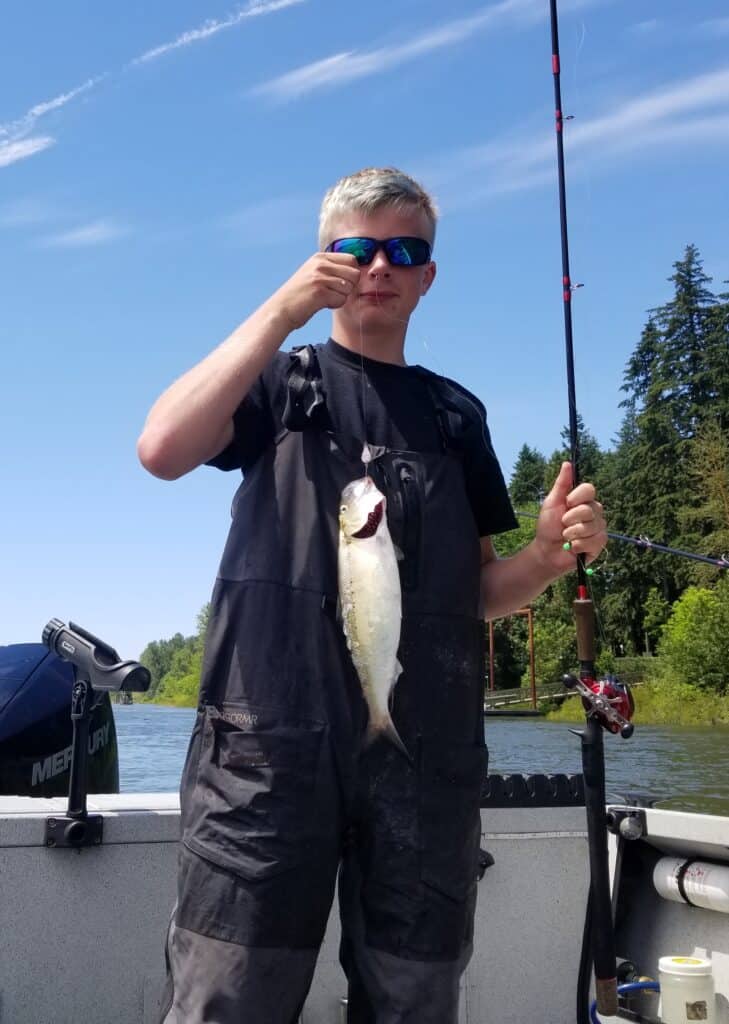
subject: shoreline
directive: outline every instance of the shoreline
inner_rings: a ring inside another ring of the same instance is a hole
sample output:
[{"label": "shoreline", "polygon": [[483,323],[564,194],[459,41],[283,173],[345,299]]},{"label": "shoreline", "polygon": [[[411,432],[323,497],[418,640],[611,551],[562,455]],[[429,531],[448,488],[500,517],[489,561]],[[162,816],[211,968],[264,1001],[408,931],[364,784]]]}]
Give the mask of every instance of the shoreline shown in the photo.
[{"label": "shoreline", "polygon": [[[651,681],[634,688],[632,692],[636,706],[635,721],[649,725],[680,726],[729,727],[729,695],[722,695],[687,684],[673,684],[663,681]],[[584,714],[580,699],[570,698],[563,701],[561,707],[550,710],[545,708],[544,713],[534,717],[545,721],[578,723],[584,721]],[[172,703],[154,700],[149,701],[139,700],[135,704],[161,707],[195,709],[196,701],[188,703]],[[532,717],[530,704],[520,708],[514,708],[516,718]],[[507,714],[484,717],[498,717],[509,718]]]}]

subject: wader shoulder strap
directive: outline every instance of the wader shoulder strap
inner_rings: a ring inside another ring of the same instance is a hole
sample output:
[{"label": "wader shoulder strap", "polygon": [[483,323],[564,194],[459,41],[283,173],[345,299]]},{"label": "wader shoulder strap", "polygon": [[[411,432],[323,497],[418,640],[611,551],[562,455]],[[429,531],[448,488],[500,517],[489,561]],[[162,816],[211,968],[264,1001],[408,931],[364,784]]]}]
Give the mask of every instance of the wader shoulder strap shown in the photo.
[{"label": "wader shoulder strap", "polygon": [[[429,392],[435,413],[442,445],[444,451],[459,452],[463,449],[462,439],[468,428],[468,418],[461,402],[456,400],[459,396],[459,392],[453,392],[448,386],[450,382],[426,370],[418,368],[421,376]],[[471,410],[471,421],[473,415]]]},{"label": "wader shoulder strap", "polygon": [[311,422],[320,417],[325,412],[325,397],[321,372],[315,350],[312,345],[307,345],[292,350],[286,385],[286,401],[282,419],[283,426],[286,431],[301,431]]},{"label": "wader shoulder strap", "polygon": [[444,449],[462,453],[465,448],[473,448],[474,438],[479,438],[485,452],[490,456],[495,458],[486,420],[486,410],[480,401],[466,389],[453,380],[422,370],[422,374],[431,395],[444,444]]}]

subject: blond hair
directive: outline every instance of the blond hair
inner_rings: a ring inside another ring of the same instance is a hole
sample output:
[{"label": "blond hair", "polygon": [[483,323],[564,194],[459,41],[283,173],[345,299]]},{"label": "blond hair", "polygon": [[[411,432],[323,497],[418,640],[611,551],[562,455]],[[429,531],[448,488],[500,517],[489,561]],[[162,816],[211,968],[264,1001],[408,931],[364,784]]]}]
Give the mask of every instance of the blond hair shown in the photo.
[{"label": "blond hair", "polygon": [[319,245],[322,250],[331,242],[331,226],[334,220],[343,213],[355,211],[368,215],[384,207],[399,209],[419,209],[424,212],[430,224],[430,243],[434,241],[438,212],[435,201],[418,182],[400,170],[391,167],[381,168],[366,168],[342,178],[326,192],[322,202],[319,221]]}]

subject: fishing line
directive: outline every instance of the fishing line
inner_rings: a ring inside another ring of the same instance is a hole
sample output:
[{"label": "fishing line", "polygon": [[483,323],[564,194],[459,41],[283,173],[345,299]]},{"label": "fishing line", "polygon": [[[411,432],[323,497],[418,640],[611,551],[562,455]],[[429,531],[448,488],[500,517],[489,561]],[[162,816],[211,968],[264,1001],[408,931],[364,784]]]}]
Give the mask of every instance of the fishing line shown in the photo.
[{"label": "fishing line", "polygon": [[[362,306],[361,301],[358,306],[358,320],[360,347],[360,361],[363,421],[365,438],[361,459],[365,467],[365,477],[369,477],[369,466],[372,459],[372,455],[367,438],[367,404],[366,395],[367,387],[364,360],[364,347]],[[409,320],[397,317],[387,311],[382,302],[379,292],[377,275],[374,279],[375,297],[381,311],[391,320],[408,326]]]},{"label": "fishing line", "polygon": [[[364,363],[364,346],[362,306],[360,302],[358,309],[359,346],[362,399],[362,409],[365,438],[361,459],[365,467],[365,477],[369,476],[369,466],[372,459],[372,455],[367,438],[367,390],[366,375]],[[402,324],[407,328],[409,324],[409,319],[397,317],[386,309],[380,294],[378,275],[374,279],[375,298],[379,308],[384,315],[393,322]],[[425,336],[421,334],[421,340],[424,347],[440,376],[445,376],[440,362],[434,355]]]},{"label": "fishing line", "polygon": [[[425,334],[420,334],[420,340],[425,350],[428,354],[429,361],[432,362],[440,376],[445,376],[442,365],[430,347]],[[401,319],[389,313],[381,301],[379,292],[377,279],[375,279],[375,293],[378,304],[383,313],[390,319],[396,322],[404,324],[407,328],[409,324],[409,319]]]},{"label": "fishing line", "polygon": [[365,467],[365,478],[369,478],[369,468],[371,460],[371,453],[367,439],[367,412],[366,391],[367,387],[364,363],[364,348],[361,304],[359,310],[360,361],[361,367],[362,409],[364,437],[365,438],[362,452],[361,459]]}]

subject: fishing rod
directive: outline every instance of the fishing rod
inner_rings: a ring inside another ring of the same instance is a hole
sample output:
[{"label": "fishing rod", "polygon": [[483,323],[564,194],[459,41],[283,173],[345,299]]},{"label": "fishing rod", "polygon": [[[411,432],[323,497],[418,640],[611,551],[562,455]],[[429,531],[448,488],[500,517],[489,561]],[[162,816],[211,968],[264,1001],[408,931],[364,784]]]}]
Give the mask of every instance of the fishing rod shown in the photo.
[{"label": "fishing rod", "polygon": [[[609,538],[633,544],[643,550],[650,550],[671,555],[678,556],[723,569],[729,569],[729,556],[725,555],[718,557],[707,556],[663,545],[653,541],[644,535],[635,537],[615,532],[606,531]],[[518,516],[535,520],[539,518],[538,514],[515,510]],[[590,576],[590,570],[586,568],[586,574]]]},{"label": "fishing rod", "polygon": [[[577,557],[577,596],[573,603],[576,624],[579,677],[566,676],[563,681],[582,696],[587,713],[584,731],[577,733],[581,740],[590,869],[590,890],[588,902],[588,915],[595,983],[596,1002],[599,1012],[607,1016],[615,1016],[618,1010],[615,945],[610,886],[606,817],[604,748],[602,730],[620,731],[625,738],[631,734],[629,693],[617,694],[596,679],[594,658],[595,642],[595,620],[593,604],[589,596],[585,558],[580,553]],[[569,409],[569,437],[574,489],[580,481],[579,442],[575,379],[571,300],[573,288],[570,274],[567,220],[557,1],[550,0],[550,11],[558,174],[562,269],[562,288]],[[578,1020],[584,1019],[580,990],[578,986]]]}]

